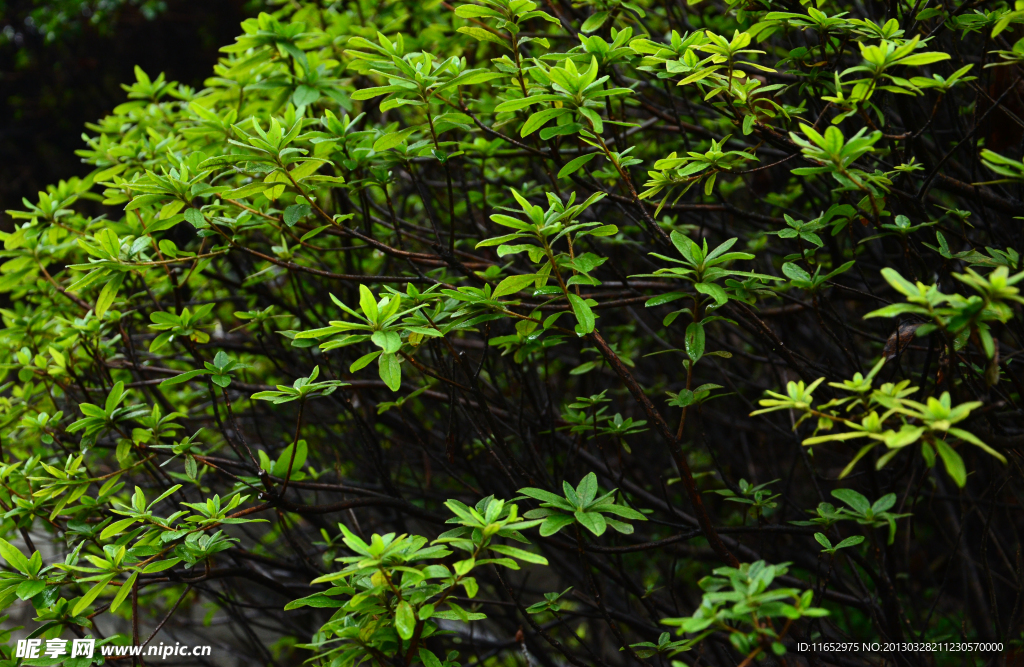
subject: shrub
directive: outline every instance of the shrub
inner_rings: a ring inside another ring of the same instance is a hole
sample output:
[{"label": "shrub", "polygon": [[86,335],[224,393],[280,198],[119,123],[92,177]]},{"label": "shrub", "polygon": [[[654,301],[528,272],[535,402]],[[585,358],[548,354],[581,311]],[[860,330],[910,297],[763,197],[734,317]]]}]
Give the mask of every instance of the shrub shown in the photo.
[{"label": "shrub", "polygon": [[590,1],[293,3],[248,21],[200,91],[139,72],[124,104],[90,129],[79,155],[95,170],[25,200],[4,240],[2,449],[2,606],[31,602],[35,636],[85,635],[117,644],[204,637],[193,613],[230,626],[247,664],[294,664],[307,657],[322,665],[623,664],[651,659],[743,665],[826,641],[1014,641],[1020,637],[1020,347],[1021,147],[1020,9],[913,4]]}]

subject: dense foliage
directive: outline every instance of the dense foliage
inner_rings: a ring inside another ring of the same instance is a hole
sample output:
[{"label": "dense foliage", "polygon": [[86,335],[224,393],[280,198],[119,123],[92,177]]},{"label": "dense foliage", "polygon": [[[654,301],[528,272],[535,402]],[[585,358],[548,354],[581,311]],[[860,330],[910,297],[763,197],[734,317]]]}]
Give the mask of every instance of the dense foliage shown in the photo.
[{"label": "dense foliage", "polygon": [[[28,615],[34,637],[86,636],[121,644],[214,637],[250,664],[394,665],[703,663],[723,666],[794,659],[864,665],[878,656],[797,651],[798,642],[975,640],[1018,646],[1021,636],[1021,354],[1022,144],[1022,5],[770,1],[353,2],[292,2],[248,22],[200,91],[139,70],[126,102],[88,129],[81,156],[95,171],[51,187],[9,214],[16,227],[4,235],[2,348],[0,606]],[[902,652],[905,662],[989,661],[993,655]]]}]

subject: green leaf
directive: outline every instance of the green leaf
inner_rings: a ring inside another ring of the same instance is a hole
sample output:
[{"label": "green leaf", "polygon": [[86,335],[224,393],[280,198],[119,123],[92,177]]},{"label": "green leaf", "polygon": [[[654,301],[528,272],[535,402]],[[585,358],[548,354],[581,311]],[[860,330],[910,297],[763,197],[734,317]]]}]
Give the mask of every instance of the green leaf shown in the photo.
[{"label": "green leaf", "polygon": [[386,354],[395,354],[401,349],[402,343],[400,335],[396,332],[375,331],[371,336],[371,341],[380,347]]},{"label": "green leaf", "polygon": [[949,428],[948,432],[952,435],[968,442],[982,449],[1005,464],[1007,463],[1006,458],[1000,453],[990,447],[970,432],[957,428]]},{"label": "green leaf", "polygon": [[855,546],[865,541],[865,537],[861,535],[856,535],[843,539],[840,543],[835,546],[836,550],[840,549]]},{"label": "green leaf", "polygon": [[268,162],[273,159],[268,156],[257,156],[250,154],[225,154],[209,158],[201,162],[198,166],[198,171],[207,171],[228,164],[237,164],[243,162]]},{"label": "green leaf", "polygon": [[594,509],[601,512],[615,514],[621,517],[634,520],[643,521],[648,520],[643,514],[627,506],[614,504],[602,504],[595,507]]},{"label": "green leaf", "polygon": [[705,182],[704,190],[704,194],[709,196],[712,194],[714,186],[717,176],[717,172],[712,172]]},{"label": "green leaf", "polygon": [[305,52],[298,48],[293,42],[287,41],[278,41],[277,45],[296,60],[302,67],[305,72],[309,72],[310,70],[309,64]]},{"label": "green leaf", "polygon": [[603,535],[607,528],[607,523],[603,515],[597,512],[576,511],[574,515],[576,520],[583,526],[592,533],[597,536]]},{"label": "green leaf", "polygon": [[556,95],[547,94],[545,95],[534,95],[524,98],[518,98],[505,101],[495,107],[494,112],[499,113],[513,111],[525,108],[532,105],[547,101],[556,101],[562,99]]},{"label": "green leaf", "polygon": [[881,274],[890,285],[895,289],[906,296],[914,296],[918,295],[919,291],[915,285],[901,276],[897,271],[889,267],[881,269]]},{"label": "green leaf", "polygon": [[99,580],[83,597],[79,599],[72,610],[71,615],[76,616],[80,615],[96,598],[106,587],[109,582],[115,577],[115,574],[110,574]]},{"label": "green leaf", "polygon": [[[326,161],[319,159],[309,159],[303,161],[289,172],[290,177],[297,182],[301,181],[312,176]],[[278,182],[286,183],[290,180],[283,172],[274,172]]]},{"label": "green leaf", "polygon": [[694,363],[700,360],[704,355],[705,343],[705,333],[703,325],[698,322],[691,322],[688,326],[685,333],[685,345],[687,354]]},{"label": "green leaf", "polygon": [[495,9],[479,5],[471,4],[464,4],[457,7],[455,11],[456,16],[466,19],[473,18],[477,18],[483,16],[501,19],[503,15]]},{"label": "green leaf", "polygon": [[95,239],[104,250],[112,257],[116,259],[120,253],[120,243],[118,235],[111,228],[104,228],[95,234]]},{"label": "green leaf", "polygon": [[498,44],[506,48],[511,48],[507,40],[483,28],[477,27],[460,27],[457,32],[469,35],[477,40],[490,42]]},{"label": "green leaf", "polygon": [[348,372],[353,373],[365,367],[375,359],[382,354],[383,350],[379,350],[367,354],[361,357],[351,364]]},{"label": "green leaf", "polygon": [[606,21],[611,14],[607,11],[599,11],[590,16],[581,26],[580,31],[584,33],[589,33],[598,30]]},{"label": "green leaf", "polygon": [[804,269],[798,265],[792,262],[786,262],[781,266],[783,274],[792,280],[798,280],[807,282],[811,280],[810,274]]},{"label": "green leaf", "polygon": [[372,323],[378,322],[379,317],[377,301],[367,286],[361,284],[359,287],[360,295],[360,307],[365,317]]},{"label": "green leaf", "polygon": [[199,376],[205,375],[211,372],[207,370],[202,369],[196,370],[188,371],[179,375],[166,379],[160,383],[161,387],[171,386],[185,382]]},{"label": "green leaf", "polygon": [[851,489],[842,488],[832,490],[831,495],[847,504],[859,513],[863,514],[870,510],[871,506],[870,502],[861,494]]},{"label": "green leaf", "polygon": [[958,487],[963,488],[966,483],[967,472],[962,458],[956,451],[943,440],[935,440],[934,443],[939,455],[943,461],[946,471],[954,481]]},{"label": "green leaf", "polygon": [[19,599],[26,600],[30,599],[47,588],[45,580],[26,580],[17,586],[16,594]]},{"label": "green leaf", "polygon": [[410,640],[413,636],[415,631],[416,623],[415,615],[411,606],[408,602],[403,600],[397,607],[395,618],[395,627],[400,637],[405,640]]},{"label": "green leaf", "polygon": [[[467,71],[450,80],[443,85],[440,89],[446,89],[453,86],[465,86],[483,83],[496,79],[505,77],[505,74],[498,72],[490,72],[482,70]],[[460,118],[469,122],[473,122],[471,118],[462,114],[445,114],[450,118]]]},{"label": "green leaf", "polygon": [[275,186],[275,183],[268,183],[263,181],[259,181],[222,193],[222,196],[227,199],[240,199],[261,193]]},{"label": "green leaf", "polygon": [[106,282],[97,299],[95,311],[97,317],[102,317],[112,304],[126,276],[126,272],[117,272],[110,280]]},{"label": "green leaf", "polygon": [[525,137],[537,130],[549,121],[570,112],[565,108],[548,108],[536,112],[531,115],[521,129],[521,136]]},{"label": "green leaf", "polygon": [[894,317],[906,313],[916,313],[924,315],[928,313],[927,309],[923,307],[905,303],[895,303],[865,314],[862,318],[867,319],[877,317]]},{"label": "green leaf", "polygon": [[396,354],[382,353],[378,359],[379,373],[380,377],[392,391],[398,391],[401,384],[401,370],[398,358]]},{"label": "green leaf", "polygon": [[645,302],[645,307],[653,307],[662,305],[688,296],[687,292],[672,292],[653,297],[649,299]]},{"label": "green leaf", "polygon": [[592,472],[584,476],[577,487],[576,492],[581,504],[585,506],[590,504],[595,498],[598,490],[598,484],[596,474]]},{"label": "green leaf", "polygon": [[571,509],[571,505],[568,504],[565,498],[545,490],[531,487],[526,487],[518,490],[520,494],[561,507],[565,509]]},{"label": "green leaf", "polygon": [[[147,194],[134,197],[130,203],[126,205],[124,210],[127,211],[135,210],[151,204],[158,203],[164,200],[166,197],[165,195],[151,194]],[[95,237],[99,240],[99,234]]]},{"label": "green leaf", "polygon": [[9,565],[22,573],[29,574],[28,560],[19,549],[12,545],[4,539],[0,538],[0,554]]},{"label": "green leaf", "polygon": [[578,171],[591,160],[601,154],[599,153],[591,153],[578,156],[564,166],[562,168],[558,173],[557,178],[564,178]]},{"label": "green leaf", "polygon": [[424,667],[443,667],[442,662],[430,651],[421,647],[417,652]]},{"label": "green leaf", "polygon": [[574,519],[573,515],[565,514],[555,514],[544,519],[540,527],[539,534],[543,537],[547,537],[556,534],[564,527],[573,523]]},{"label": "green leaf", "polygon": [[514,547],[506,545],[499,545],[493,544],[489,546],[493,551],[527,562],[542,565],[548,565],[547,559],[540,555],[536,554]]},{"label": "green leaf", "polygon": [[373,149],[376,152],[382,152],[391,149],[403,143],[412,133],[416,131],[417,127],[412,127],[398,131],[383,135],[374,142]]},{"label": "green leaf", "polygon": [[308,106],[316,102],[321,97],[321,92],[317,89],[304,84],[297,87],[292,96],[293,103],[298,107]]},{"label": "green leaf", "polygon": [[131,592],[138,577],[138,571],[131,574],[127,581],[122,584],[118,592],[111,603],[109,610],[113,613],[121,605]]},{"label": "green leaf", "polygon": [[537,274],[529,274],[527,275],[520,275],[510,276],[502,280],[496,287],[491,297],[495,299],[518,292],[535,282],[537,278]]},{"label": "green leaf", "polygon": [[911,55],[899,60],[897,64],[908,66],[920,66],[950,59],[951,57],[949,53],[930,52]]},{"label": "green leaf", "polygon": [[[307,460],[308,452],[308,447],[305,439],[300,439],[297,443],[288,445],[281,453],[278,458],[273,467],[272,474],[281,478],[285,478],[289,473],[289,466],[291,466],[292,475],[296,471],[300,470]],[[295,453],[293,458],[293,448]]]},{"label": "green leaf", "polygon": [[184,219],[198,229],[199,228],[203,228],[207,226],[203,214],[197,208],[187,208],[184,214]]},{"label": "green leaf", "polygon": [[300,239],[301,242],[304,242],[316,236],[325,230],[331,227],[332,225],[328,224],[316,228],[310,231],[305,233]]},{"label": "green leaf", "polygon": [[393,85],[392,86],[374,87],[366,88],[355,91],[351,96],[351,99],[359,101],[366,100],[382,95],[395,92],[399,92],[408,90],[400,86]]},{"label": "green leaf", "polygon": [[113,536],[124,532],[126,528],[136,522],[136,519],[132,518],[122,519],[107,526],[100,534],[100,540],[104,541],[109,539]]},{"label": "green leaf", "polygon": [[156,561],[151,563],[144,568],[144,573],[152,573],[164,571],[178,564],[182,560],[179,558],[171,558],[171,559]]},{"label": "green leaf", "polygon": [[311,207],[306,204],[294,204],[287,207],[284,212],[283,217],[285,224],[291,227],[311,213]]},{"label": "green leaf", "polygon": [[577,333],[586,334],[592,333],[595,327],[596,319],[589,305],[580,297],[569,292],[568,299],[573,312],[579,324],[577,329]]}]

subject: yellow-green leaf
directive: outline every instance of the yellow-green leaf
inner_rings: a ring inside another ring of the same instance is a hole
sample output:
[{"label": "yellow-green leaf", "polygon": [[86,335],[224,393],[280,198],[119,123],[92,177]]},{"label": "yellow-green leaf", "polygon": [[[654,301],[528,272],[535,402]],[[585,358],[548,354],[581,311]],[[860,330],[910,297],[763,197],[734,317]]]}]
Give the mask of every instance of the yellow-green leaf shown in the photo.
[{"label": "yellow-green leaf", "polygon": [[536,274],[528,274],[526,275],[520,275],[510,276],[501,281],[497,286],[492,294],[492,298],[496,299],[501,297],[516,293],[533,283],[536,279]]},{"label": "yellow-green leaf", "polygon": [[138,575],[138,571],[135,571],[124,584],[123,583],[110,605],[110,611],[113,612],[122,604],[129,594],[134,586]]},{"label": "yellow-green leaf", "polygon": [[115,574],[110,574],[99,580],[76,604],[72,611],[72,616],[77,616],[87,608],[105,588],[110,581],[114,578]]}]

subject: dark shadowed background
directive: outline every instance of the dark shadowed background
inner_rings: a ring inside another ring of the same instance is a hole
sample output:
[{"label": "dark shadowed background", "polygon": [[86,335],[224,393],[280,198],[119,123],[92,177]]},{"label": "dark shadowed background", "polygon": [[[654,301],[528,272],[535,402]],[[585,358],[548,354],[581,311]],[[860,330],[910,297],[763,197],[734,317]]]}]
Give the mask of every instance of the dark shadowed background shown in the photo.
[{"label": "dark shadowed background", "polygon": [[[198,87],[210,73],[220,46],[232,42],[242,20],[256,13],[253,0],[168,0],[160,2],[132,0],[0,0],[0,212],[19,205],[22,196],[34,198],[35,193],[60,179],[89,172],[73,151],[82,147],[84,124],[101,118],[126,98],[121,84],[133,81],[135,64],[154,77],[162,70],[169,79]],[[11,220],[0,214],[0,225],[6,228]]]}]

